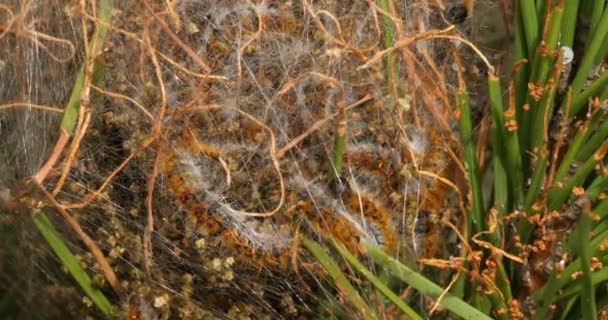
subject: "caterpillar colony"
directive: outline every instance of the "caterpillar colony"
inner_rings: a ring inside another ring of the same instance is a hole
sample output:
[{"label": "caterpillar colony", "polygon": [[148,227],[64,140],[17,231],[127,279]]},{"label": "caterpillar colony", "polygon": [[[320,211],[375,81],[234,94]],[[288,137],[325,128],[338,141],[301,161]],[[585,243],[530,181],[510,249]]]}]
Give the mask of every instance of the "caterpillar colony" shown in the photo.
[{"label": "caterpillar colony", "polygon": [[[437,219],[446,203],[446,189],[431,179],[413,176],[411,141],[401,141],[401,149],[382,144],[382,140],[398,136],[389,125],[377,126],[383,118],[392,116],[377,103],[370,103],[349,115],[349,143],[345,156],[345,169],[339,182],[328,178],[329,151],[332,145],[321,142],[317,136],[306,139],[290,151],[289,161],[279,161],[279,170],[275,167],[268,128],[232,109],[191,111],[171,135],[171,147],[162,155],[164,172],[177,206],[201,232],[215,239],[216,245],[231,250],[240,261],[265,267],[284,269],[289,266],[299,233],[308,233],[316,237],[337,239],[354,253],[359,253],[361,239],[371,241],[394,253],[403,248],[402,239],[422,239],[423,256],[432,256],[439,248],[440,243]],[[430,141],[436,133],[429,130],[412,133],[421,152],[417,156],[425,167],[441,173],[448,167],[444,151]],[[422,189],[426,189],[425,199],[415,199]],[[262,215],[252,212],[269,212],[279,206],[275,213]],[[321,129],[321,133],[330,135],[332,128]],[[284,119],[297,118],[297,114],[287,114]],[[376,127],[387,131],[371,133]]]}]

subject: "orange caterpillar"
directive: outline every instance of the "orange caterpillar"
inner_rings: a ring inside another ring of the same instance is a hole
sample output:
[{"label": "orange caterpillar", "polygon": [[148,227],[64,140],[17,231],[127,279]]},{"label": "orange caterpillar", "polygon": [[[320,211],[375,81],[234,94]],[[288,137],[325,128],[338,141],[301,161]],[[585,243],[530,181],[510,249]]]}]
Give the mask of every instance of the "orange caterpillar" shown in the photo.
[{"label": "orange caterpillar", "polygon": [[350,167],[355,170],[361,175],[363,172],[368,178],[368,183],[372,183],[375,191],[388,195],[393,191],[393,187],[390,183],[398,173],[398,169],[400,161],[397,153],[389,149],[370,144],[360,144],[351,146],[350,150],[345,155],[346,161]]},{"label": "orange caterpillar", "polygon": [[[453,190],[444,183],[438,182],[435,178],[425,177],[421,181],[421,186],[422,194],[418,209],[416,228],[419,232],[413,236],[420,239],[418,255],[424,258],[435,258],[446,255],[447,245],[445,230],[444,226],[441,222],[442,219],[451,220],[452,216],[457,200]],[[422,170],[435,173],[438,176],[451,181],[457,180],[457,177],[460,173],[453,163],[447,160],[449,157],[446,150],[445,139],[437,129],[429,128],[427,131],[427,136],[429,140],[429,146],[424,155]]]},{"label": "orange caterpillar", "polygon": [[355,188],[350,188],[343,197],[341,201],[334,199],[329,191],[321,185],[308,183],[301,177],[295,177],[292,181],[293,186],[306,192],[307,196],[291,200],[297,202],[295,207],[300,214],[305,217],[313,231],[325,238],[332,237],[338,240],[343,244],[353,253],[357,254],[361,251],[360,240],[365,239],[374,242],[392,252],[398,248],[398,238],[393,226],[392,215],[385,205],[372,194]]},{"label": "orange caterpillar", "polygon": [[392,218],[384,204],[383,204],[369,193],[364,193],[358,194],[354,192],[348,196],[347,202],[351,212],[361,212],[365,217],[367,222],[373,230],[373,236],[377,239],[378,244],[382,245],[388,252],[394,252],[398,247],[398,239],[393,226]]},{"label": "orange caterpillar", "polygon": [[241,216],[233,210],[225,203],[221,201],[221,197],[208,190],[201,190],[202,181],[195,181],[201,178],[191,171],[196,170],[189,164],[187,159],[192,157],[187,150],[177,149],[178,150],[164,154],[164,161],[169,187],[176,197],[178,206],[189,214],[190,218],[202,228],[206,234],[215,236],[220,245],[233,251],[238,259],[244,262],[267,266],[277,266],[281,268],[286,268],[291,244],[290,233],[283,230],[273,230],[273,226],[264,228],[264,221],[260,222],[259,218]]},{"label": "orange caterpillar", "polygon": [[362,235],[361,230],[353,226],[352,222],[347,220],[344,216],[337,213],[329,207],[316,209],[313,202],[309,200],[310,201],[299,201],[297,205],[298,212],[306,218],[314,232],[324,237],[331,235],[348,248],[350,252],[357,253],[360,251],[358,240]]}]

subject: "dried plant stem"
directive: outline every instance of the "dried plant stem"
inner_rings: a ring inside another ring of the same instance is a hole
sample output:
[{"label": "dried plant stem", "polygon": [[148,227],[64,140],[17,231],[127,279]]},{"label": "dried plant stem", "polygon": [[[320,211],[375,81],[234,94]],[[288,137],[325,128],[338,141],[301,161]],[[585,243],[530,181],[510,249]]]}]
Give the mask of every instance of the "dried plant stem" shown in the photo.
[{"label": "dried plant stem", "polygon": [[15,103],[11,103],[0,105],[0,111],[4,110],[13,109],[25,109],[29,111],[30,110],[39,110],[52,112],[57,113],[63,113],[64,111],[63,109],[51,106],[34,104],[29,102],[13,102]]},{"label": "dried plant stem", "polygon": [[55,186],[54,190],[52,191],[52,195],[55,196],[59,193],[69,173],[71,166],[75,159],[79,149],[80,144],[85,134],[90,122],[91,118],[91,112],[87,109],[81,107],[81,114],[79,117],[79,123],[77,127],[76,134],[75,138],[73,139],[65,162],[62,169],[61,175]]},{"label": "dried plant stem", "polygon": [[41,183],[47,176],[50,172],[57,161],[63,150],[67,144],[69,139],[69,135],[62,130],[61,129],[60,135],[49,157],[43,166],[39,170],[37,174],[33,178],[37,183]]},{"label": "dried plant stem", "polygon": [[91,88],[101,93],[110,97],[122,99],[126,100],[130,102],[136,106],[140,111],[146,115],[149,119],[154,120],[154,116],[142,105],[134,99],[125,95],[117,93],[112,92],[96,86],[97,85],[91,84]]},{"label": "dried plant stem", "polygon": [[168,13],[172,21],[176,31],[179,31],[181,28],[181,20],[179,16],[175,11],[174,9],[175,3],[180,2],[178,1],[163,0],[165,1],[165,6],[167,7]]},{"label": "dried plant stem", "polygon": [[145,226],[143,242],[144,246],[145,267],[149,273],[153,260],[152,234],[154,230],[153,199],[154,190],[157,177],[159,173],[159,169],[162,152],[162,144],[158,144],[156,152],[156,156],[152,171],[147,183],[146,210],[147,214],[146,219],[146,226]]},{"label": "dried plant stem", "polygon": [[395,42],[394,46],[380,51],[375,54],[369,59],[363,65],[358,67],[359,70],[364,69],[369,67],[373,64],[378,63],[382,59],[388,54],[393,51],[407,46],[417,41],[427,39],[431,39],[441,34],[452,32],[455,28],[453,25],[444,29],[438,30],[432,30],[425,32],[419,33],[415,35],[401,39]]},{"label": "dried plant stem", "polygon": [[[162,143],[158,143],[156,156],[152,172],[147,183],[147,189],[146,204],[147,210],[146,223],[143,240],[145,267],[149,272],[153,261],[152,234],[154,230],[153,203],[153,198],[155,183],[159,172],[159,168],[162,150]],[[151,44],[149,30],[146,26],[144,33],[144,42],[149,53],[154,66],[155,75],[159,84],[161,95],[160,109],[153,127],[150,138],[156,141],[162,131],[162,123],[167,107],[166,90],[159,62],[155,52]]]}]

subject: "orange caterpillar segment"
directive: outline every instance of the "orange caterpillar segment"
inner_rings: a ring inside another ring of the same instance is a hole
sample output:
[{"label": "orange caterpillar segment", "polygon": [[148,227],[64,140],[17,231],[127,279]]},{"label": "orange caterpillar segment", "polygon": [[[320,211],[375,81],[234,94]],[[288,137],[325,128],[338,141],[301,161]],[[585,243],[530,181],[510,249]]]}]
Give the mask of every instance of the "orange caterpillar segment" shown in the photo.
[{"label": "orange caterpillar segment", "polygon": [[167,174],[168,186],[175,195],[178,201],[180,206],[188,206],[190,202],[194,199],[194,195],[191,191],[186,185],[184,177],[180,174],[178,165],[176,162],[176,155],[172,152],[168,152],[163,155],[164,170]]},{"label": "orange caterpillar segment", "polygon": [[199,223],[206,230],[208,234],[212,235],[220,232],[223,221],[220,217],[209,214],[208,209],[208,205],[201,203],[197,203],[192,206],[190,210],[197,223]]},{"label": "orange caterpillar segment", "polygon": [[363,232],[353,224],[353,222],[348,220],[347,218],[342,215],[338,215],[336,216],[332,216],[333,219],[325,220],[326,221],[324,225],[333,236],[348,248],[351,252],[358,253],[361,251],[359,240],[361,237]]},{"label": "orange caterpillar segment", "polygon": [[397,175],[400,161],[397,153],[378,148],[377,146],[365,144],[355,145],[352,150],[346,153],[346,161],[350,167],[359,173],[364,173],[373,184],[376,184],[375,188],[389,195],[393,191],[393,187],[388,182],[393,181],[395,176]]},{"label": "orange caterpillar segment", "polygon": [[[425,258],[433,258],[445,256],[447,252],[446,241],[443,227],[441,220],[451,218],[451,210],[455,205],[454,191],[445,184],[437,181],[437,179],[428,177],[421,180],[421,200],[419,204],[419,210],[416,229],[421,232],[412,236],[420,237],[420,249],[419,254]],[[449,159],[448,150],[449,146],[445,145],[445,139],[437,129],[429,128],[427,131],[429,142],[429,148],[425,154],[422,170],[435,173],[438,176],[454,182],[459,171],[454,164],[445,159]]]},{"label": "orange caterpillar segment", "polygon": [[[394,252],[399,246],[399,240],[393,222],[394,212],[388,209],[384,201],[373,193],[364,190],[368,188],[376,188],[380,181],[374,176],[369,176],[369,171],[364,168],[356,169],[360,176],[349,181],[345,181],[346,187],[341,198],[324,185],[307,179],[303,176],[295,176],[290,181],[290,188],[297,191],[287,196],[291,204],[295,202],[294,208],[308,223],[312,232],[326,239],[333,238],[345,245],[349,250],[355,254],[359,253],[361,249],[361,240],[366,239],[383,246],[386,250]],[[353,162],[363,165],[359,157],[351,157]],[[361,152],[369,149],[367,145],[357,150]],[[391,170],[396,165],[389,161]],[[363,190],[358,186],[366,186]],[[383,156],[376,156],[377,159]]]},{"label": "orange caterpillar segment", "polygon": [[282,250],[278,252],[258,252],[247,240],[242,237],[233,229],[227,229],[219,235],[218,241],[221,246],[230,250],[236,254],[236,259],[245,264],[252,264],[261,268],[277,268],[280,270],[286,270],[289,264],[290,254],[288,249]]},{"label": "orange caterpillar segment", "polygon": [[373,234],[374,238],[378,239],[379,244],[384,247],[384,249],[390,252],[395,252],[398,246],[398,242],[393,225],[390,214],[384,205],[370,194],[366,193],[360,193],[358,194],[354,192],[348,196],[347,203],[350,210],[354,213],[361,211],[366,220],[367,224],[379,234]]},{"label": "orange caterpillar segment", "polygon": [[209,214],[209,207],[208,203],[196,201],[194,191],[189,188],[186,174],[178,169],[175,159],[176,155],[172,153],[167,153],[165,156],[165,170],[168,175],[168,186],[175,195],[178,204],[180,208],[188,210],[191,214],[192,218],[203,227],[207,234],[213,235],[221,231],[222,221],[221,217]]},{"label": "orange caterpillar segment", "polygon": [[388,157],[380,151],[374,150],[370,147],[366,147],[368,148],[358,150],[347,153],[348,163],[355,168],[360,169],[365,169],[365,170],[377,173],[379,175],[386,175],[387,163],[388,162],[384,159]]},{"label": "orange caterpillar segment", "polygon": [[328,205],[322,208],[316,208],[312,200],[300,200],[296,206],[298,211],[307,218],[314,232],[326,238],[330,236],[337,240],[347,247],[353,253],[357,254],[361,251],[360,240],[364,238],[372,239],[387,250],[393,252],[398,248],[398,238],[395,232],[391,219],[391,214],[381,201],[378,200],[368,193],[357,193],[352,191],[345,197],[345,208],[335,207]]}]

